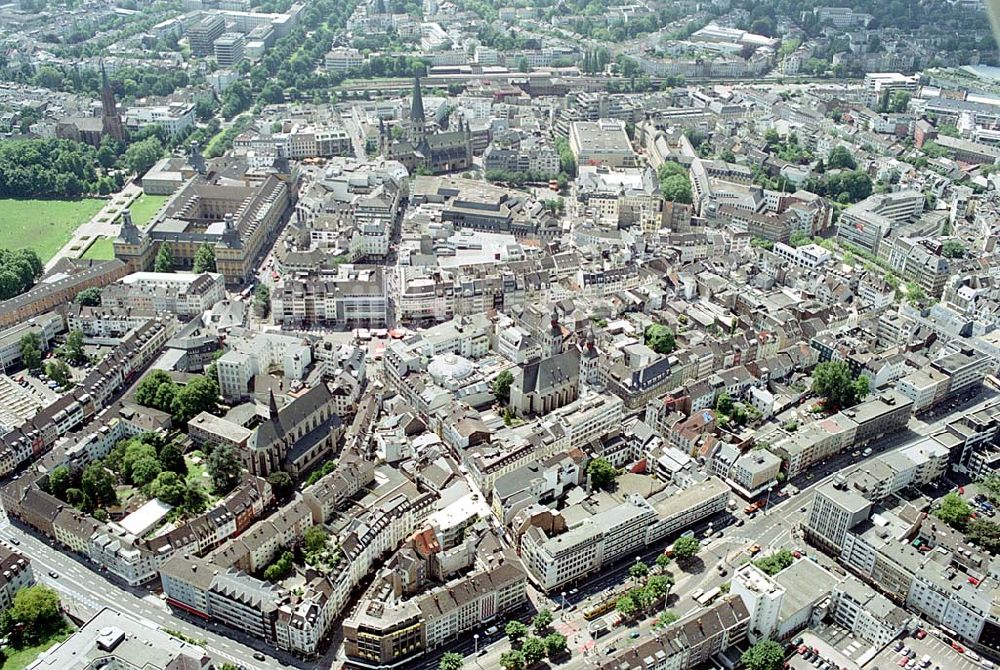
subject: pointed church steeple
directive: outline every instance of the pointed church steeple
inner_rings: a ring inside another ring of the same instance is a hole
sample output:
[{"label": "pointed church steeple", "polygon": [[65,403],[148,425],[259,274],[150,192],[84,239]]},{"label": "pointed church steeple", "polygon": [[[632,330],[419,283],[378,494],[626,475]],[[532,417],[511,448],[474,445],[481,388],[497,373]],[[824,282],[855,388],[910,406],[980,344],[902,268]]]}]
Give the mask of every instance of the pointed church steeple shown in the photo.
[{"label": "pointed church steeple", "polygon": [[276,422],[278,421],[278,409],[276,399],[272,388],[269,392],[269,419]]},{"label": "pointed church steeple", "polygon": [[422,125],[426,123],[425,113],[422,99],[422,95],[419,77],[415,77],[414,82],[411,105],[410,121],[414,124],[420,124]]},{"label": "pointed church steeple", "polygon": [[101,95],[102,113],[102,129],[103,133],[110,136],[119,141],[124,141],[125,137],[124,126],[118,109],[114,91],[108,79],[103,61],[102,59],[100,66],[102,81]]}]

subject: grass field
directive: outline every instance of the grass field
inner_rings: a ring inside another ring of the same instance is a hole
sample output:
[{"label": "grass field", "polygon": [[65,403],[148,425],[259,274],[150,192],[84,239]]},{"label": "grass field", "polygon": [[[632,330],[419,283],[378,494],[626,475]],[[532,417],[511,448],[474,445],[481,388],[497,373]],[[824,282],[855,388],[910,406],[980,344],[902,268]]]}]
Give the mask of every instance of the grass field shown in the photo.
[{"label": "grass field", "polygon": [[135,200],[130,207],[133,222],[140,228],[145,226],[169,197],[161,195],[146,195],[144,194]]},{"label": "grass field", "polygon": [[0,667],[0,670],[22,670],[30,664],[43,652],[57,643],[63,641],[69,637],[73,631],[67,628],[39,644],[35,646],[14,650],[7,650],[8,655]]},{"label": "grass field", "polygon": [[0,199],[0,247],[13,249],[30,248],[35,250],[43,262],[51,258],[71,237],[76,228],[90,220],[104,205],[106,201],[99,199],[84,199],[77,201]]},{"label": "grass field", "polygon": [[81,258],[91,260],[110,260],[114,258],[113,239],[101,236],[96,238],[87,249]]}]

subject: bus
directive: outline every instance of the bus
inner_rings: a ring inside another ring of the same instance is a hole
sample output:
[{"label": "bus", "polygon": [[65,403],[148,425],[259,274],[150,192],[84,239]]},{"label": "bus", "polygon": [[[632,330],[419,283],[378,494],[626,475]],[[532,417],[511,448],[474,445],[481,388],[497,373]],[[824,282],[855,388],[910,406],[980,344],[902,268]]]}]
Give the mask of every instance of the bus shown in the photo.
[{"label": "bus", "polygon": [[708,605],[716,599],[721,593],[721,588],[716,587],[704,593],[699,597],[697,599],[698,604],[704,607]]}]

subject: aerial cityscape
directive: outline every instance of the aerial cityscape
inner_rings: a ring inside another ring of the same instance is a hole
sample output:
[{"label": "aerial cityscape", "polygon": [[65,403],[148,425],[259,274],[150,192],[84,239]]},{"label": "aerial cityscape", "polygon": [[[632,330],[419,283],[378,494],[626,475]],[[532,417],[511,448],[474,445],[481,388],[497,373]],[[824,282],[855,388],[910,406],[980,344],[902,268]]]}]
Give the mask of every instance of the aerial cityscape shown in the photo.
[{"label": "aerial cityscape", "polygon": [[1000,19],[983,0],[13,0],[0,5],[0,670],[968,670],[1000,668]]}]

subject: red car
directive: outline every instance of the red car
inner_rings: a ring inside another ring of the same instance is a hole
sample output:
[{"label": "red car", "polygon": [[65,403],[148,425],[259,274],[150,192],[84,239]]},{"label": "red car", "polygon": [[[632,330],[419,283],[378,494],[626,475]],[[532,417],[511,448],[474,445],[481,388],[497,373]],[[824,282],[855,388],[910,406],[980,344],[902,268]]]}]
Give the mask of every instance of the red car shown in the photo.
[{"label": "red car", "polygon": [[909,660],[909,658],[904,656],[897,661],[897,665],[901,667],[905,667],[907,664]]},{"label": "red car", "polygon": [[965,650],[964,647],[958,644],[953,642],[951,646],[956,652],[965,654]]},{"label": "red car", "polygon": [[927,632],[923,629],[918,629],[918,630],[915,635],[916,639],[923,639],[927,636]]},{"label": "red car", "polygon": [[797,654],[802,655],[806,652],[808,648],[804,645],[800,645],[797,649]]}]

